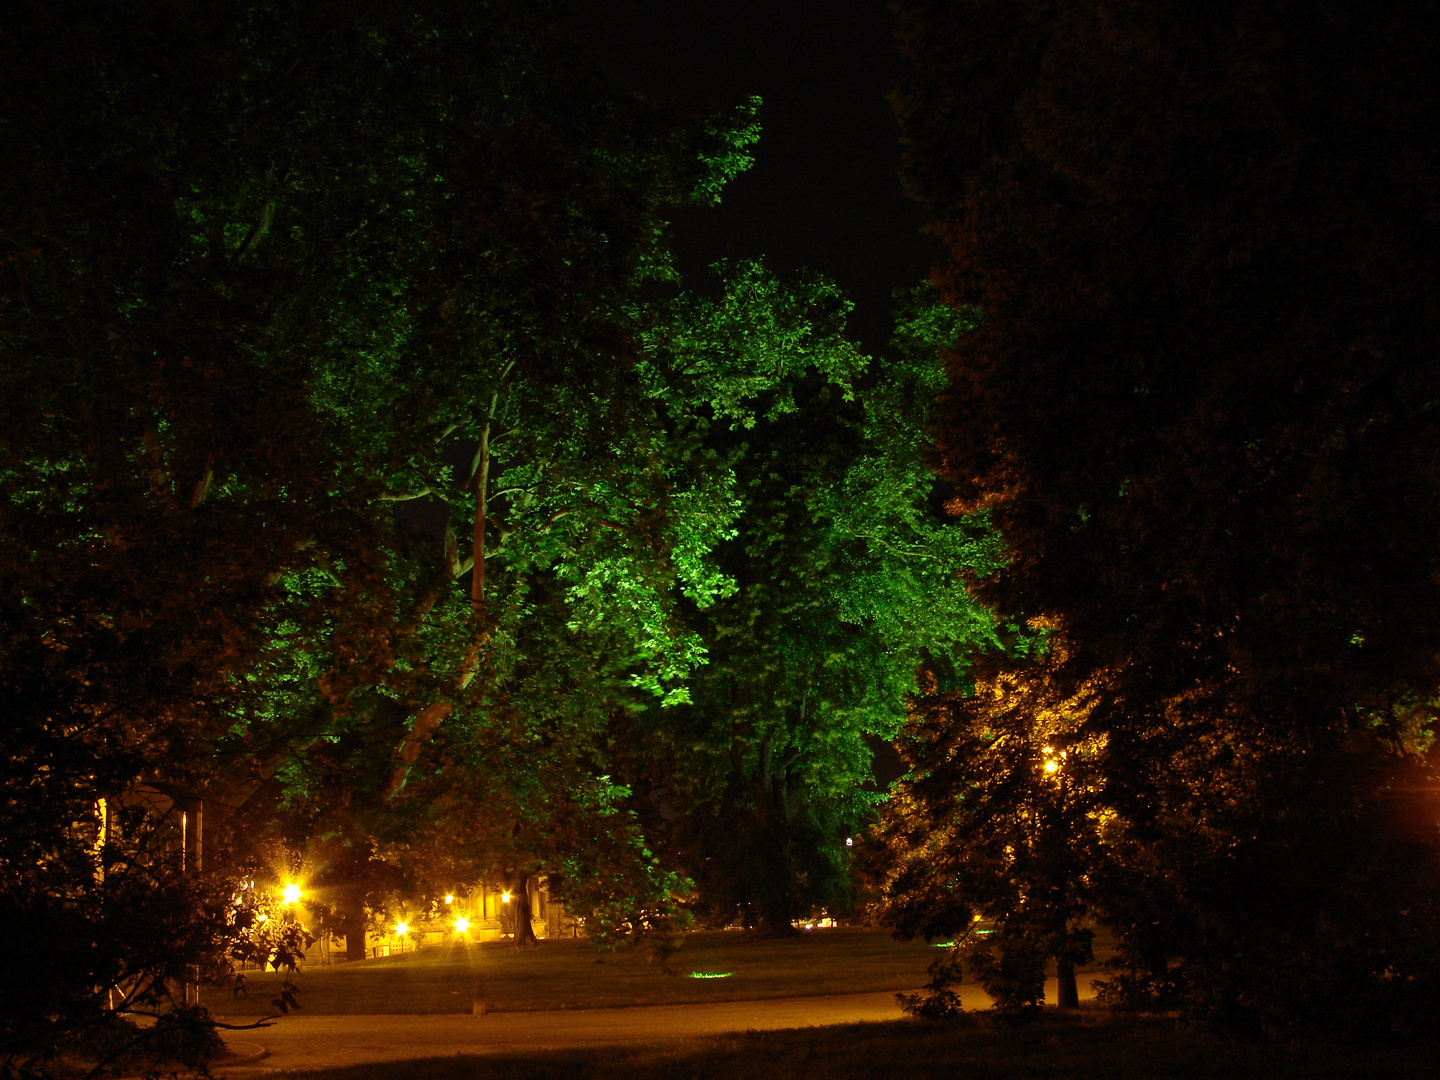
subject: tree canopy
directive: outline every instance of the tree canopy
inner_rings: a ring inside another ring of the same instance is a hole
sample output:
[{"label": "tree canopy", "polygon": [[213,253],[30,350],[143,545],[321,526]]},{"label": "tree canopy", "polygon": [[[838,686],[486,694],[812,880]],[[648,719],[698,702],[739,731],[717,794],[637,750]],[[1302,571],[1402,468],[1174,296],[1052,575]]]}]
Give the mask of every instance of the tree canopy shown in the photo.
[{"label": "tree canopy", "polygon": [[[960,511],[988,508],[1014,557],[979,595],[1051,635],[1051,659],[1027,676],[996,672],[974,700],[935,703],[955,716],[912,743],[916,768],[908,796],[932,813],[967,790],[977,767],[939,763],[1000,754],[1014,783],[1040,782],[1038,745],[1084,750],[1088,806],[1072,838],[1097,837],[1082,867],[1093,910],[1116,930],[1128,970],[1114,985],[1140,995],[1177,993],[1197,1015],[1248,1031],[1330,1023],[1347,1010],[1389,1023],[1419,1016],[1434,993],[1436,847],[1432,733],[1437,684],[1437,385],[1435,89],[1437,19],[1422,4],[1090,3],[903,3],[901,37],[914,73],[895,98],[907,146],[906,177],[951,253],[937,278],[948,300],[980,307],[984,321],[951,352],[936,458]],[[983,840],[957,829],[947,858],[980,859]],[[976,892],[954,901],[950,923],[991,900]],[[917,911],[902,925],[939,927]]]},{"label": "tree canopy", "polygon": [[[510,818],[471,836],[515,871],[536,858],[525,824],[548,810],[542,854],[603,861],[650,884],[622,896],[638,906],[670,888],[623,817],[604,829],[613,795],[593,755],[595,733],[620,701],[674,695],[702,646],[674,613],[678,596],[703,606],[724,586],[707,553],[733,516],[725,471],[671,453],[666,427],[688,411],[738,407],[775,377],[759,369],[696,378],[648,357],[641,285],[672,280],[664,234],[666,207],[712,203],[756,137],[755,103],[685,126],[601,78],[557,32],[551,4],[160,3],[134,7],[79,0],[5,5],[0,33],[16,60],[0,77],[0,233],[5,241],[0,337],[0,529],[6,772],[0,887],[9,924],[22,937],[65,922],[68,938],[111,942],[126,913],[171,911],[156,940],[176,944],[129,1008],[156,1005],[235,937],[223,878],[202,898],[166,827],[138,812],[106,817],[144,790],[165,788],[172,819],[197,796],[209,807],[206,857],[259,858],[254,839],[293,825],[324,841],[332,879],[353,892],[376,845],[403,845],[426,820],[411,783],[432,795],[499,762]],[[139,977],[141,967],[102,959],[55,966],[43,1004],[19,977],[5,979],[6,1063],[41,1060],[58,1039],[114,1013],[110,991]],[[429,499],[438,536],[415,530],[395,509]]]},{"label": "tree canopy", "polygon": [[[733,592],[692,616],[710,660],[691,677],[689,703],[637,725],[624,752],[654,840],[694,877],[702,915],[725,925],[737,918],[770,934],[793,933],[792,922],[821,910],[842,916],[854,910],[850,848],[883,797],[872,782],[870,739],[890,740],[900,729],[922,662],[940,672],[950,686],[964,683],[972,655],[996,640],[991,618],[966,592],[965,575],[989,575],[1004,557],[983,517],[947,522],[931,496],[935,481],[922,456],[942,374],[940,354],[967,326],[967,314],[946,308],[924,289],[903,299],[899,332],[884,358],[865,359],[837,336],[805,366],[795,364],[768,408],[745,427],[706,426],[702,443],[731,463],[738,508],[733,534],[717,548],[718,564],[734,582]],[[792,295],[820,295],[841,315],[832,288],[801,282]],[[752,340],[765,341],[774,334],[751,313]],[[728,349],[727,334],[709,333],[709,349]],[[840,366],[822,363],[827,354],[844,359]]]}]

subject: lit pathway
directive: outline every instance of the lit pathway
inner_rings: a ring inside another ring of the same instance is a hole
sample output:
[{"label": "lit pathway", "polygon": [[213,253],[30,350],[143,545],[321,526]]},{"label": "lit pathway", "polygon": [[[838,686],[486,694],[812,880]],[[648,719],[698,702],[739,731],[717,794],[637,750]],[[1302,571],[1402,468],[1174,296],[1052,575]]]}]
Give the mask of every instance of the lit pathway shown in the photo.
[{"label": "lit pathway", "polygon": [[[479,1017],[455,1015],[286,1016],[263,1030],[229,1033],[229,1043],[239,1052],[247,1044],[263,1044],[270,1056],[249,1064],[216,1068],[217,1075],[240,1080],[282,1070],[299,1070],[429,1057],[585,1047],[679,1037],[709,1036],[738,1031],[781,1029],[900,1019],[893,991],[838,996],[549,1012],[501,1012]],[[975,986],[962,986],[962,1002],[967,1009],[987,1008],[990,1000]],[[1081,998],[1090,996],[1090,976],[1080,976]],[[1054,980],[1047,985],[1047,1000],[1055,1002]]]}]

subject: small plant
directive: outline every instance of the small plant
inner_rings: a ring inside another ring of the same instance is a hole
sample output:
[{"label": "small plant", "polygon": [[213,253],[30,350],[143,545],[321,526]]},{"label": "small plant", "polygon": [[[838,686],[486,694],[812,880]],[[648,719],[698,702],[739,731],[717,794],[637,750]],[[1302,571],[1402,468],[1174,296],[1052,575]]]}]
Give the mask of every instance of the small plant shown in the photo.
[{"label": "small plant", "polygon": [[928,965],[929,980],[921,991],[914,994],[897,994],[896,999],[903,1011],[916,1018],[928,1020],[954,1020],[965,1014],[961,999],[955,988],[962,982],[963,968],[961,955],[962,943],[953,943],[949,950]]}]

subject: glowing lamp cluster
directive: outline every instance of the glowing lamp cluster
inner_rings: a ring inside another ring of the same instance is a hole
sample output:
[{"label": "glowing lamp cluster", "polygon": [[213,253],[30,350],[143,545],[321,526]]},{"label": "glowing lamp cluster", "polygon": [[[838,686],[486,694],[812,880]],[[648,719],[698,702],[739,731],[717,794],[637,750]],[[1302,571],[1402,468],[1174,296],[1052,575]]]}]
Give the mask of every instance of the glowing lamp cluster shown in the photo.
[{"label": "glowing lamp cluster", "polygon": [[470,921],[465,917],[461,916],[456,918],[455,925],[456,932],[463,935],[469,929]]},{"label": "glowing lamp cluster", "polygon": [[284,886],[281,894],[283,902],[288,905],[297,903],[301,897],[301,889],[297,884],[291,883]]}]

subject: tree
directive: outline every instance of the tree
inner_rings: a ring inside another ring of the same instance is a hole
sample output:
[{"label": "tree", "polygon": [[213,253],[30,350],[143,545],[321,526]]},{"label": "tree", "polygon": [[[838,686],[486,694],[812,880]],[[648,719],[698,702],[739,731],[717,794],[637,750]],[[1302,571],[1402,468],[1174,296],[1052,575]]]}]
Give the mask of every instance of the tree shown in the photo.
[{"label": "tree", "polygon": [[[814,323],[825,330],[792,365],[782,396],[744,428],[711,427],[706,440],[735,468],[740,506],[735,535],[719,551],[720,565],[736,581],[735,591],[694,616],[711,661],[691,678],[691,701],[634,737],[634,781],[657,837],[696,880],[702,914],[723,924],[738,916],[772,934],[793,934],[793,921],[820,907],[839,914],[854,907],[849,846],[874,813],[869,737],[894,737],[922,662],[962,681],[970,652],[992,640],[991,619],[968,599],[960,574],[991,572],[1000,551],[982,519],[945,524],[930,506],[932,479],[921,454],[939,372],[939,341],[952,339],[966,320],[922,295],[908,298],[891,358],[872,366],[841,338],[843,310],[831,286],[803,281],[788,288],[828,314]],[[776,349],[781,340],[768,308],[731,289],[725,303],[735,305],[753,347]],[[709,330],[694,339],[723,350],[734,334]]]},{"label": "tree", "polygon": [[[669,275],[662,212],[667,205],[713,202],[724,179],[746,165],[755,108],[686,129],[601,80],[556,34],[549,4],[164,3],[136,8],[75,0],[4,5],[0,32],[18,59],[0,75],[4,305],[1,309],[0,595],[6,638],[0,681],[7,718],[0,881],[13,932],[29,938],[58,920],[120,958],[101,966],[39,965],[40,985],[6,985],[6,1065],[42,1059],[61,1040],[114,1015],[109,990],[144,982],[159,1009],[177,972],[221,962],[233,881],[190,882],[140,825],[98,844],[98,808],[122,805],[147,784],[208,800],[207,865],[283,803],[302,815],[330,793],[328,823],[347,816],[341,777],[372,797],[338,848],[356,866],[386,820],[380,804],[414,775],[446,714],[466,709],[471,723],[508,715],[504,674],[523,665],[539,587],[580,625],[605,615],[625,644],[622,681],[665,694],[698,654],[669,608],[677,580],[701,598],[717,581],[704,562],[706,535],[726,522],[723,487],[668,460],[636,357],[640,283]],[[448,493],[465,536],[423,560],[393,510],[428,488]],[[149,906],[179,913],[148,941],[169,946],[157,975],[113,937]],[[55,1023],[26,1025],[29,994]]]},{"label": "tree", "polygon": [[1046,671],[1063,665],[1044,642],[1013,641],[1010,659],[992,658],[969,688],[924,698],[899,742],[911,771],[894,787],[879,836],[885,848],[883,883],[876,912],[903,937],[949,938],[953,954],[931,966],[936,985],[908,1005],[922,1014],[953,1012],[959,1004],[945,993],[968,967],[1007,1019],[1027,1020],[1042,1006],[1048,962],[1056,965],[1061,1006],[1078,1005],[1075,967],[1091,958],[1089,919],[1095,912],[1095,872],[1104,835],[1103,777],[1096,773],[1096,749],[1075,721],[1087,705],[1085,688],[1057,705],[1047,696]]},{"label": "tree", "polygon": [[896,99],[907,146],[906,175],[952,255],[937,279],[948,299],[982,308],[984,322],[953,351],[937,440],[940,471],[954,486],[956,510],[989,507],[1014,559],[979,595],[999,609],[1049,625],[1064,657],[1037,679],[1032,723],[1088,688],[1073,736],[1094,746],[1107,830],[1090,868],[1128,967],[1116,987],[1177,989],[1193,1014],[1242,1031],[1335,1025],[1346,1014],[1395,1025],[1421,1015],[1437,989],[1425,953],[1435,938],[1436,811],[1429,799],[1436,690],[1436,384],[1434,311],[1436,170],[1427,146],[1440,103],[1426,75],[1437,45],[1434,15],[1407,3],[1332,7],[1236,2],[1204,10],[1160,3],[905,4],[901,33],[915,73]]}]

